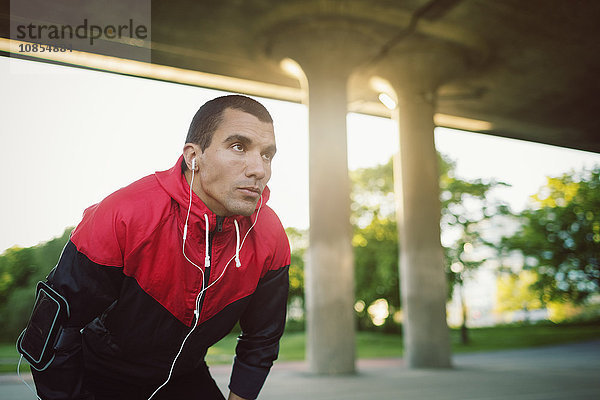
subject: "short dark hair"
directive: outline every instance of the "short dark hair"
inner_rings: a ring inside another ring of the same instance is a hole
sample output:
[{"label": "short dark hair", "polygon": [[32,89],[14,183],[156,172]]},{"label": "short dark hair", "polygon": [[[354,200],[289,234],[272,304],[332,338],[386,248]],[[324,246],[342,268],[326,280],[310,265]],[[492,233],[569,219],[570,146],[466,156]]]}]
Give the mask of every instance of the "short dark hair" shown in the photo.
[{"label": "short dark hair", "polygon": [[222,117],[224,110],[229,109],[241,110],[254,116],[262,122],[273,123],[272,117],[264,106],[257,101],[249,97],[240,95],[228,95],[215,98],[202,105],[196,113],[191,122],[186,139],[186,143],[193,143],[198,144],[203,152],[210,146],[214,132],[222,121]]},{"label": "short dark hair", "polygon": [[[273,123],[272,117],[266,108],[259,102],[249,97],[241,95],[227,95],[212,99],[201,106],[194,116],[191,122],[186,139],[186,143],[193,143],[198,144],[203,152],[210,146],[215,131],[222,121],[223,112],[227,109],[236,109],[251,114],[257,118],[262,122]],[[188,169],[184,159],[181,166],[184,172]]]}]

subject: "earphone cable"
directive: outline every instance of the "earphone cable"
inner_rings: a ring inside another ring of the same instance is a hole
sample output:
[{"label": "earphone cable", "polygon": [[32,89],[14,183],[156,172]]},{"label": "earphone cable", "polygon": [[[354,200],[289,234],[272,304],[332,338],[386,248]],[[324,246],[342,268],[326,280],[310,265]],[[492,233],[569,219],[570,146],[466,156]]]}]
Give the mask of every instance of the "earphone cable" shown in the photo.
[{"label": "earphone cable", "polygon": [[[171,365],[167,379],[157,388],[147,400],[151,400],[170,380],[177,360],[181,354],[184,346],[186,342],[198,325],[200,317],[199,312],[200,301],[204,293],[221,279],[226,271],[230,263],[235,259],[238,261],[239,257],[239,252],[243,246],[248,235],[252,230],[256,224],[263,204],[262,193],[260,197],[260,203],[256,213],[255,220],[246,233],[243,239],[239,245],[236,242],[236,254],[229,259],[218,278],[209,285],[205,287],[204,270],[190,260],[185,253],[185,246],[187,235],[187,225],[191,209],[192,199],[192,186],[194,178],[194,170],[192,170],[192,177],[190,182],[189,197],[189,205],[184,228],[183,245],[182,251],[185,259],[201,271],[202,279],[202,288],[196,297],[195,312],[194,310],[195,320],[192,328],[185,337]],[[209,235],[208,224],[208,218],[205,213],[206,229],[206,235]],[[238,228],[236,223],[236,228]],[[209,261],[211,260],[207,257]]]}]

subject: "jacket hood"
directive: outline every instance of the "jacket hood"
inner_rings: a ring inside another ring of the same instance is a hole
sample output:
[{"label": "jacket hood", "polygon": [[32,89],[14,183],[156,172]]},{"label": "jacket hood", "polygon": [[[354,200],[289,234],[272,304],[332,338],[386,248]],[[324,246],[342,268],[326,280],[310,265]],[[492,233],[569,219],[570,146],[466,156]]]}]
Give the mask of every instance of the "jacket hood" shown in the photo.
[{"label": "jacket hood", "polygon": [[[169,170],[156,172],[155,175],[159,183],[168,194],[173,199],[179,204],[181,210],[187,211],[189,204],[189,185],[181,168],[183,156],[182,154],[173,167]],[[190,215],[202,220],[207,213],[210,221],[216,220],[216,216],[204,203],[193,190],[192,192],[192,205]],[[270,191],[268,187],[265,187],[262,194],[262,207],[264,207],[270,196]],[[246,218],[240,215],[234,215],[225,219],[227,220],[232,219],[241,220]],[[261,205],[260,199],[256,207],[254,215]]]}]

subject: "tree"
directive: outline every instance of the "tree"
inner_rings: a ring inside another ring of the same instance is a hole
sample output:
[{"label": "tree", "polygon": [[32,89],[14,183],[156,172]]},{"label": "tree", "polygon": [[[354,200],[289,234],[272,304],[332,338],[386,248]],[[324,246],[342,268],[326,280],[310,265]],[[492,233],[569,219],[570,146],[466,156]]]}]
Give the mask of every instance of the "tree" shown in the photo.
[{"label": "tree", "polygon": [[25,286],[28,282],[30,277],[37,268],[32,248],[26,248],[12,247],[5,252],[0,258],[0,304],[5,303],[15,289]]},{"label": "tree", "polygon": [[293,227],[286,228],[286,233],[290,242],[291,248],[291,259],[289,271],[290,280],[289,301],[295,297],[304,298],[304,261],[307,245],[307,232]]},{"label": "tree", "polygon": [[[373,326],[367,309],[381,298],[387,301],[390,316],[401,308],[400,301],[398,263],[398,240],[395,213],[393,175],[393,165],[391,160],[384,165],[351,171],[352,189],[352,222],[354,226],[353,242],[356,270],[356,294],[359,328],[368,328]],[[469,272],[479,267],[486,259],[481,256],[483,247],[491,249],[494,245],[484,233],[486,223],[496,216],[509,213],[508,206],[491,199],[490,192],[504,183],[477,180],[469,181],[454,177],[454,163],[440,154],[439,159],[440,172],[441,224],[443,235],[448,239],[444,249],[445,253],[450,295],[454,285],[461,285]],[[384,327],[392,330],[392,318],[387,318]]]},{"label": "tree", "polygon": [[36,246],[25,248],[14,247],[7,250],[4,254],[0,255],[0,339],[14,341],[25,326],[29,317],[35,298],[35,289],[37,282],[44,279],[56,264],[62,249],[69,237],[72,228],[67,228],[62,236]]},{"label": "tree", "polygon": [[442,235],[445,239],[444,248],[450,298],[456,286],[459,292],[462,311],[461,342],[466,345],[469,341],[467,323],[468,308],[466,302],[464,290],[464,283],[474,271],[483,265],[489,257],[495,256],[498,238],[491,237],[488,233],[493,219],[511,214],[510,210],[504,202],[494,199],[491,193],[497,188],[507,184],[495,181],[471,180],[465,180],[455,177],[454,173],[455,163],[440,154],[439,161],[440,173],[441,223]]},{"label": "tree", "polygon": [[[356,282],[355,294],[357,302],[356,309],[358,317],[359,329],[371,328],[375,322],[368,308],[378,300],[385,299],[387,303],[387,314],[391,315],[400,310],[400,300],[398,262],[398,239],[395,219],[389,218],[384,218],[375,213],[369,225],[363,228],[355,227],[354,231],[353,242],[356,270],[355,272]],[[385,329],[389,331],[397,331],[392,320],[384,319],[383,324]]]},{"label": "tree", "polygon": [[[399,277],[398,266],[398,239],[394,208],[393,175],[393,167],[391,158],[388,163],[374,167],[351,171],[352,189],[352,210],[351,221],[354,229],[352,242],[354,251],[355,265],[355,290],[356,302],[355,309],[357,313],[359,329],[369,329],[374,327],[374,322],[368,308],[378,300],[385,299],[388,308],[386,312],[392,315],[400,309]],[[384,329],[396,331],[400,328],[391,319],[385,318],[383,323]]]},{"label": "tree", "polygon": [[532,310],[542,309],[543,305],[536,293],[531,290],[531,285],[537,281],[538,277],[536,273],[532,271],[522,271],[517,274],[504,274],[499,277],[497,281],[497,304],[496,311],[501,313],[513,311],[524,311],[526,321],[528,318],[527,313]]},{"label": "tree", "polygon": [[307,231],[289,227],[286,231],[291,247],[291,260],[289,270],[289,283],[288,308],[288,319],[287,330],[293,330],[295,329],[300,330],[304,329],[304,318],[305,314],[304,309],[304,259],[308,243],[308,236]]},{"label": "tree", "polygon": [[531,285],[544,304],[552,301],[569,302],[576,304],[582,304],[599,292],[600,286],[600,167],[596,167],[591,170],[585,170],[557,177],[547,178],[547,182],[532,199],[533,205],[518,215],[521,226],[520,230],[514,235],[503,239],[503,245],[506,251],[515,251],[521,253],[524,259],[524,269],[534,271],[540,278]]}]

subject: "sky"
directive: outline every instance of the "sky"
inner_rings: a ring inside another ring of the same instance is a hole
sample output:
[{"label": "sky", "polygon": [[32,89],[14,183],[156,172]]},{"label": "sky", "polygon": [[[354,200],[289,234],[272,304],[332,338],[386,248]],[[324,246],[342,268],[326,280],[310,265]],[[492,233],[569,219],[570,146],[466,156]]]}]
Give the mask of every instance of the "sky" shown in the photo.
[{"label": "sky", "polygon": [[[30,246],[60,236],[66,227],[77,225],[84,209],[119,188],[155,171],[171,168],[180,154],[190,121],[197,109],[206,101],[224,92],[158,81],[0,57],[0,82],[2,89],[0,113],[0,183],[2,190],[0,201],[0,253],[12,246]],[[600,154],[578,151],[473,133],[437,128],[435,132],[436,148],[456,161],[456,175],[469,179],[496,179],[513,185],[498,193],[517,212],[525,207],[529,196],[536,193],[547,177],[600,164]],[[269,184],[272,194],[269,204],[278,214],[284,226],[308,228],[308,109],[303,105],[260,98],[274,118],[278,152],[273,162],[273,176]],[[348,164],[350,169],[369,167],[386,162],[398,149],[398,132],[394,122],[388,119],[348,114]]]}]

